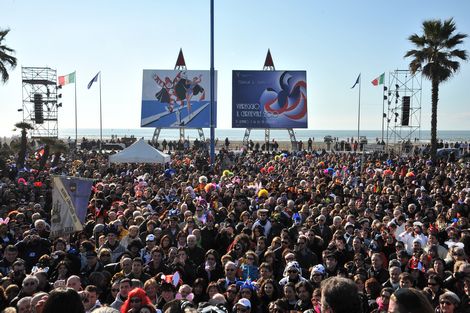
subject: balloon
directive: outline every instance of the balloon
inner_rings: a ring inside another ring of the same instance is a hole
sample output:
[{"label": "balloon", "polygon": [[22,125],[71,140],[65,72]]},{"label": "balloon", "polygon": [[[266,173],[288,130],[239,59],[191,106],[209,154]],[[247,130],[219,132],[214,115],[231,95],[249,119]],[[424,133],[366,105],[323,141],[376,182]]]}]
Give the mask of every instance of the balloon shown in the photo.
[{"label": "balloon", "polygon": [[266,167],[265,169],[264,167],[260,169],[260,171],[262,174],[266,173]]},{"label": "balloon", "polygon": [[259,189],[258,196],[259,198],[264,197],[268,197],[268,193],[269,194],[267,190],[265,189],[261,189],[260,191]]},{"label": "balloon", "polygon": [[280,155],[276,155],[274,158],[275,161],[279,161],[281,158],[281,156]]},{"label": "balloon", "polygon": [[224,169],[223,174],[222,176],[226,177],[229,176],[230,172],[229,170],[225,170]]},{"label": "balloon", "polygon": [[171,169],[166,169],[164,173],[165,176],[169,178],[175,174],[176,173],[174,169],[170,168]]},{"label": "balloon", "polygon": [[210,193],[213,188],[213,187],[212,183],[208,183],[210,184],[206,184],[204,187],[204,189],[206,193]]},{"label": "balloon", "polygon": [[275,170],[274,166],[270,166],[267,171],[269,173],[273,172]]}]

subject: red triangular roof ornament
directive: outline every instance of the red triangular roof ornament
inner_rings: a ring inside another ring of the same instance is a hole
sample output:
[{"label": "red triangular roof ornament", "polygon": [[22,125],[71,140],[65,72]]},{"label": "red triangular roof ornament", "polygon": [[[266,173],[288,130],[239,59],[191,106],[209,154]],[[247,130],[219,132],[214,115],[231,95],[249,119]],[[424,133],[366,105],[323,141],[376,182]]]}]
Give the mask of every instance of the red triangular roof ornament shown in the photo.
[{"label": "red triangular roof ornament", "polygon": [[179,54],[177,59],[175,67],[183,66],[186,67],[185,61],[181,47],[179,53]]},{"label": "red triangular roof ornament", "polygon": [[274,65],[272,57],[269,48],[267,54],[264,65],[264,67],[274,67]]}]

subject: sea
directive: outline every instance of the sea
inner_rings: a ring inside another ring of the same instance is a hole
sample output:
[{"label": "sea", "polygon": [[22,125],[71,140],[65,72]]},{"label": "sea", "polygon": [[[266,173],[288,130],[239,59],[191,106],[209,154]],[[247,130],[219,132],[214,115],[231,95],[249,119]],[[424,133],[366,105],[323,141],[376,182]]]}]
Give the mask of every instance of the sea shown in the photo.
[{"label": "sea", "polygon": [[[317,142],[323,142],[326,136],[337,137],[339,141],[357,137],[357,130],[321,130],[295,129],[296,140],[305,142],[310,138]],[[154,128],[146,128],[124,129],[117,128],[115,129],[103,129],[102,132],[103,139],[111,139],[112,136],[123,137],[130,137],[143,138],[147,140],[151,140],[154,133]],[[470,141],[470,130],[439,130],[437,136],[439,140],[454,142],[457,141]],[[223,141],[226,137],[231,141],[240,141],[244,139],[245,129],[215,129],[215,138]],[[413,142],[416,138],[423,142],[429,142],[431,138],[431,134],[430,130],[422,130],[413,132],[410,137],[402,133],[401,138],[410,138]],[[177,140],[181,137],[179,129],[161,129],[159,140]],[[77,131],[79,140],[84,137],[88,139],[100,139],[100,129],[78,129]],[[370,144],[382,138],[382,130],[360,130],[360,136],[365,136]],[[287,130],[270,129],[270,140],[283,141],[291,141]],[[250,134],[250,139],[256,142],[265,140],[265,131],[262,129],[253,129]],[[59,129],[59,138],[67,139],[69,136],[73,141],[75,138],[75,128]],[[184,129],[184,137],[192,141],[200,136],[197,129]],[[400,141],[400,136],[395,136],[396,133],[389,131],[390,142],[396,142]],[[205,138],[206,139],[210,138],[210,129],[203,129]]]}]

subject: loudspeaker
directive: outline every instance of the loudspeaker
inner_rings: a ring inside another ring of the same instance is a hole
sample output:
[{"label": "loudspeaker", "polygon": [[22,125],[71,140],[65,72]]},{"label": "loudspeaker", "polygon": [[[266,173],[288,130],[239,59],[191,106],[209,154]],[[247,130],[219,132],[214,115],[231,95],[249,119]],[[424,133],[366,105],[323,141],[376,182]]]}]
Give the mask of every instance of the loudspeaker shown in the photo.
[{"label": "loudspeaker", "polygon": [[408,96],[403,96],[402,99],[402,115],[401,113],[402,118],[401,125],[404,126],[409,126],[410,110],[410,97]]},{"label": "loudspeaker", "polygon": [[34,109],[35,123],[38,124],[43,124],[44,122],[43,111],[43,107],[42,94],[40,94],[36,93],[35,95],[34,93]]}]

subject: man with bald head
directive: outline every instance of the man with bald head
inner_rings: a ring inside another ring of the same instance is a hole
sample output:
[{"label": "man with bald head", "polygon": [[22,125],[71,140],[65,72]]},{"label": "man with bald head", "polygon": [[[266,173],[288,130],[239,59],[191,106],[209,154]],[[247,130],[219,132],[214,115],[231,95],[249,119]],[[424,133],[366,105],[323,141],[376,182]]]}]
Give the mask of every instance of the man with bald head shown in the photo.
[{"label": "man with bald head", "polygon": [[83,290],[81,283],[80,277],[75,275],[73,275],[68,278],[66,283],[66,287],[69,287],[77,291],[78,292]]}]

